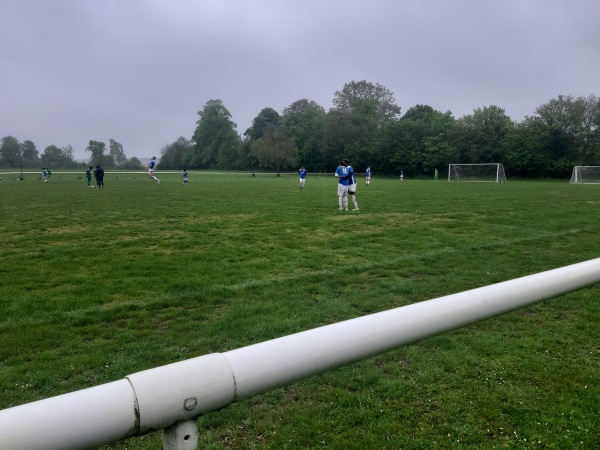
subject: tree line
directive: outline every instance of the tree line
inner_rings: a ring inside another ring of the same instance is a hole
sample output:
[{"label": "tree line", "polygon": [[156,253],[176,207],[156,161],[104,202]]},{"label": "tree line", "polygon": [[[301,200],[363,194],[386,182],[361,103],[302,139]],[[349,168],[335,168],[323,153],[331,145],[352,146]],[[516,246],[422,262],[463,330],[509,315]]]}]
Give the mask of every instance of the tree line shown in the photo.
[{"label": "tree line", "polygon": [[386,175],[397,175],[402,169],[407,176],[431,176],[436,168],[443,173],[450,163],[479,163],[502,162],[509,176],[537,178],[545,177],[560,178],[569,176],[574,165],[600,165],[600,101],[594,94],[587,97],[560,96],[538,107],[533,115],[525,117],[521,122],[513,121],[501,107],[493,105],[475,109],[472,113],[456,119],[450,111],[441,112],[427,105],[415,105],[402,114],[391,92],[382,85],[362,81],[346,83],[341,91],[335,92],[332,108],[328,111],[314,101],[302,99],[291,104],[280,113],[269,107],[262,109],[242,136],[238,134],[230,113],[221,100],[210,100],[198,114],[197,125],[191,138],[181,137],[163,148],[160,163],[161,169],[230,169],[278,171],[296,170],[301,164],[310,172],[333,172],[340,159],[347,158],[358,171],[370,166],[374,172]]},{"label": "tree line", "polygon": [[[309,172],[333,172],[341,158],[348,158],[358,172],[370,166],[374,172],[384,175],[397,175],[402,169],[407,177],[431,176],[436,168],[443,174],[450,163],[477,163],[502,162],[509,176],[536,178],[568,178],[574,165],[600,165],[600,99],[593,94],[586,97],[559,96],[537,107],[534,113],[519,122],[512,120],[502,108],[494,105],[477,108],[470,114],[456,119],[450,111],[442,112],[427,105],[415,105],[402,114],[392,94],[385,86],[364,81],[346,83],[334,94],[333,107],[327,111],[316,102],[305,99],[295,101],[280,112],[268,107],[261,110],[243,135],[238,133],[230,113],[220,99],[209,100],[198,114],[198,119],[191,137],[181,137],[161,150],[159,169],[194,169],[294,171],[302,164]],[[2,138],[0,149],[0,167],[39,166],[65,167],[74,165],[72,148],[47,147],[40,158],[32,141],[18,142],[13,136]],[[126,159],[121,144],[111,139],[107,153],[104,142],[90,141],[87,149],[91,154],[90,163],[108,168],[140,168],[143,164],[136,158]]]},{"label": "tree line", "polygon": [[[74,160],[73,147],[69,146],[62,148],[53,145],[47,146],[41,155],[32,141],[28,140],[21,142],[13,136],[7,136],[1,139],[0,150],[0,168],[29,169],[43,167],[61,168],[66,169],[78,168],[81,164]],[[108,150],[104,142],[91,140],[86,150],[92,153],[88,163],[92,166],[100,165],[105,168],[112,169],[119,169],[138,170],[144,167],[141,161],[135,157],[128,159],[124,152],[122,144],[110,138]]]}]

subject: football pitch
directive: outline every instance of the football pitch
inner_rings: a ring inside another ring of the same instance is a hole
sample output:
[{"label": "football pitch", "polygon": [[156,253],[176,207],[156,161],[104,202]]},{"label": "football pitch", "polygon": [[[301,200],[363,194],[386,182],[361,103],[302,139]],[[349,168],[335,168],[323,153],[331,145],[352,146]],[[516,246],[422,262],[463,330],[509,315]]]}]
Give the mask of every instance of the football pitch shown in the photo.
[{"label": "football pitch", "polygon": [[[54,173],[49,184],[29,177],[20,182],[3,175],[0,184],[0,409],[118,380],[135,372],[210,353],[225,351],[325,325],[600,257],[600,185],[569,185],[568,181],[512,181],[502,184],[372,178],[370,187],[358,178],[359,211],[338,211],[335,177],[310,174],[302,191],[295,175],[190,173],[190,186],[183,186],[179,174],[156,173],[162,183],[156,184],[143,173],[107,173],[104,189],[86,187],[79,175]],[[198,419],[201,449],[260,449],[594,448],[600,440],[600,284],[377,356],[243,401]],[[162,446],[159,432],[113,444],[105,449],[156,449]]]}]

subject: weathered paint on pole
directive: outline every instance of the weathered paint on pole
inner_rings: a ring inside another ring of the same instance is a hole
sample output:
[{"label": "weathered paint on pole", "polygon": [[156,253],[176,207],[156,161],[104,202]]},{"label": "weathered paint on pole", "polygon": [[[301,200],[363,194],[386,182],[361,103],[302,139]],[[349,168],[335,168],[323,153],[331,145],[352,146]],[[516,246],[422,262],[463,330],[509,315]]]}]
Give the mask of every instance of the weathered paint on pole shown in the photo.
[{"label": "weathered paint on pole", "polygon": [[596,283],[600,281],[600,258],[549,271],[326,326],[219,354],[207,355],[129,375],[126,379],[0,411],[0,448],[4,450],[23,449],[77,449],[94,448],[136,435],[182,423],[240,400],[304,378],[473,323],[540,302]]}]

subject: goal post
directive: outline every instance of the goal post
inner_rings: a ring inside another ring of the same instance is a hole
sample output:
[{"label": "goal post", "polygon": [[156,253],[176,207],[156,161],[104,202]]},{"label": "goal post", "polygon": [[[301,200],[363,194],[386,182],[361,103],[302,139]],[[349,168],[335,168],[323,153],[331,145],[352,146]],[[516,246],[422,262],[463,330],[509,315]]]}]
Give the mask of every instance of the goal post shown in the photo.
[{"label": "goal post", "polygon": [[448,175],[448,181],[483,182],[487,182],[506,183],[506,178],[503,163],[482,163],[480,164],[449,164]]},{"label": "goal post", "polygon": [[600,166],[575,166],[573,169],[572,175],[570,180],[570,184],[600,184]]}]

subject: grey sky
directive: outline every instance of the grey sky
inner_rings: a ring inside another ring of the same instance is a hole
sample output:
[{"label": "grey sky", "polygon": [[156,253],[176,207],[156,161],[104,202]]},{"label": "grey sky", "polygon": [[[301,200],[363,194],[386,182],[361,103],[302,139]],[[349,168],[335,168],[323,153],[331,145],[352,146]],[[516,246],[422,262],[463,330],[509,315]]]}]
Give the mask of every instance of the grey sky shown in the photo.
[{"label": "grey sky", "polygon": [[22,141],[32,139],[41,154],[48,145],[73,146],[76,159],[88,158],[88,140],[119,141],[128,157],[159,155],[161,149],[181,136],[191,138],[200,111],[209,99],[221,99],[242,135],[262,109],[269,106],[280,112],[299,98],[314,100],[328,111],[336,91],[352,80],[380,83],[392,92],[403,113],[418,103],[461,117],[482,106],[497,105],[516,121],[533,114],[538,106],[560,95],[586,96],[600,92],[600,0],[93,0],[0,0],[0,137],[11,135]]}]

